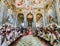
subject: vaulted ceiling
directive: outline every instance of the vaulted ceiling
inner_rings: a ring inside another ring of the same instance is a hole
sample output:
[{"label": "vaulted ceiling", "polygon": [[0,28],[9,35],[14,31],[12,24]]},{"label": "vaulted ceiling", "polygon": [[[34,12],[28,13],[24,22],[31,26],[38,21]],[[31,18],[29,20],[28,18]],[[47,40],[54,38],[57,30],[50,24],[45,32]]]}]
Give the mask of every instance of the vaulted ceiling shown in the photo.
[{"label": "vaulted ceiling", "polygon": [[[53,6],[53,2],[55,1],[51,0],[37,0],[39,1],[35,0],[4,0],[4,3],[5,3],[7,7],[12,9],[12,10],[16,12],[17,11],[22,11],[22,9],[32,10],[33,9],[37,9],[39,12],[41,8],[48,9],[48,8]],[[3,1],[3,0],[0,0],[1,1]],[[20,6],[21,6],[21,7],[20,8]]]},{"label": "vaulted ceiling", "polygon": [[[26,7],[26,5],[28,5],[27,7],[28,8],[28,6],[30,6],[33,7],[35,4],[36,6],[38,5],[41,6],[43,8],[43,7],[48,7],[49,5],[52,5],[53,2],[53,0],[39,0],[39,2],[37,2],[36,0],[31,0],[31,1],[30,0],[25,0],[25,1],[24,0],[22,1],[22,0],[5,0],[4,2],[5,2],[8,7],[15,9],[14,8],[18,8],[19,7],[20,8],[20,5],[22,7],[22,6],[25,6]],[[16,3],[17,3],[17,6],[16,6]],[[36,2],[34,3],[34,2]],[[21,3],[23,3],[21,4]],[[25,4],[23,5],[23,4]],[[30,2],[29,1],[30,1]],[[37,3],[36,3],[37,2]],[[28,4],[29,4],[29,5]],[[36,7],[35,7],[36,8]]]}]

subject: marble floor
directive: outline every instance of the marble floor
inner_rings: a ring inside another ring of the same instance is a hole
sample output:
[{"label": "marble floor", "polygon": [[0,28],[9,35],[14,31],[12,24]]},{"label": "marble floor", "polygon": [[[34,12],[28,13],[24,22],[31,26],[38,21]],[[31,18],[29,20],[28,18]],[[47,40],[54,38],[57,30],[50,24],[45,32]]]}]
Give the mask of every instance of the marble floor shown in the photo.
[{"label": "marble floor", "polygon": [[[37,45],[37,46],[48,46],[48,44],[44,40],[39,39],[38,37],[32,37],[32,36],[24,36],[17,39],[15,42],[12,43],[10,46],[21,46],[21,44],[25,44],[26,43],[26,44],[29,44],[30,43],[30,41],[32,41],[33,45],[32,44],[31,45],[27,45],[27,46],[36,46]],[[31,40],[29,41],[29,40]],[[28,42],[27,41],[28,41]],[[28,42],[29,42],[29,43]],[[24,46],[24,45],[23,46]]]}]

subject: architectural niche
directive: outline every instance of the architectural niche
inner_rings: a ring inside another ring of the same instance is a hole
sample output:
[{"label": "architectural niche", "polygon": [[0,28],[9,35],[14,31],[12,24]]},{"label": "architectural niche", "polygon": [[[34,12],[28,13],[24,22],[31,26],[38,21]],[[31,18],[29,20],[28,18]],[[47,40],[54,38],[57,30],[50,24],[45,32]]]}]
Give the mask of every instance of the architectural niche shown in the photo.
[{"label": "architectural niche", "polygon": [[24,14],[23,13],[19,13],[17,16],[17,22],[18,26],[22,26],[22,23],[24,23]]},{"label": "architectural niche", "polygon": [[32,22],[34,17],[33,18],[33,14],[32,13],[28,13],[27,16],[27,20],[28,22]]},{"label": "architectural niche", "polygon": [[37,13],[36,16],[36,27],[42,27],[43,25],[43,15],[41,13]]}]

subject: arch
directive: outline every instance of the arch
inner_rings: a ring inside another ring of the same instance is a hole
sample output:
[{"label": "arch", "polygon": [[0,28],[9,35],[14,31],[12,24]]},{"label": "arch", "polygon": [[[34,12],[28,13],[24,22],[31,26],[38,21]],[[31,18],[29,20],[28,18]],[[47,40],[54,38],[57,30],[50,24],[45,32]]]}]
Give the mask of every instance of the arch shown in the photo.
[{"label": "arch", "polygon": [[38,22],[42,16],[42,14],[41,13],[37,13],[36,16],[36,22]]},{"label": "arch", "polygon": [[28,22],[32,22],[33,20],[33,14],[32,13],[28,13],[27,16],[27,20]]},{"label": "arch", "polygon": [[23,13],[19,13],[18,15],[18,19],[22,22],[24,21],[24,14]]},{"label": "arch", "polygon": [[22,13],[18,13],[17,18],[17,24],[20,28],[21,26],[24,27],[24,14]]}]

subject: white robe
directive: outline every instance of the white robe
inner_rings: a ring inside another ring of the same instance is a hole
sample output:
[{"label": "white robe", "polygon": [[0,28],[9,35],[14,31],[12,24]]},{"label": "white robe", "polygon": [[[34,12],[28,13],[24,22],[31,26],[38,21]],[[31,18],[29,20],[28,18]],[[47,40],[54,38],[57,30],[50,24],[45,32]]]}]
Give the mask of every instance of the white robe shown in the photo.
[{"label": "white robe", "polygon": [[7,41],[4,41],[2,45],[3,46],[8,46],[8,45]]}]

